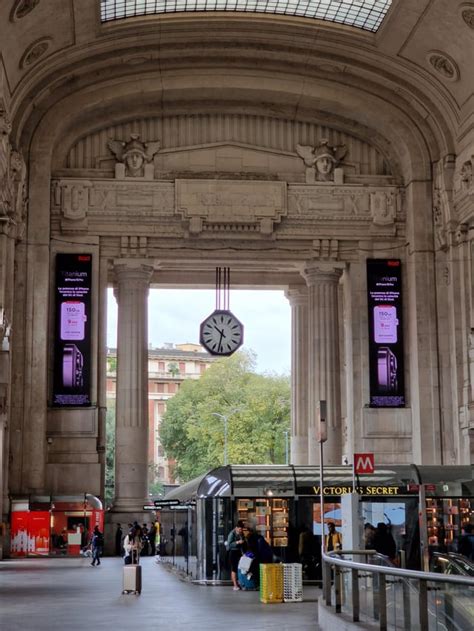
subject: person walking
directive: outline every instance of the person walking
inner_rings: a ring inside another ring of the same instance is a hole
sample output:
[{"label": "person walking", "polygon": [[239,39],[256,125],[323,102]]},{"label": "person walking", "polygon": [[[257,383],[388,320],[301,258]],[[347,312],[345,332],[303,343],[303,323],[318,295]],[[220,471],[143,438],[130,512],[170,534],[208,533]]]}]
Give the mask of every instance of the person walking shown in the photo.
[{"label": "person walking", "polygon": [[120,522],[117,525],[117,529],[115,535],[115,554],[119,556],[122,556],[122,539],[123,533]]},{"label": "person walking", "polygon": [[326,551],[328,552],[341,549],[342,547],[342,538],[341,534],[337,531],[334,523],[332,522],[327,523],[328,529],[328,533],[326,536]]},{"label": "person walking", "polygon": [[233,590],[237,592],[240,588],[238,582],[238,566],[240,558],[242,554],[245,542],[244,532],[243,534],[244,522],[240,519],[234,529],[232,529],[227,538],[227,548],[229,552],[229,557],[231,568],[231,578],[233,585]]},{"label": "person walking", "polygon": [[152,522],[149,527],[148,536],[150,548],[150,556],[155,556],[156,550],[156,526],[154,522]]},{"label": "person walking", "polygon": [[141,527],[137,525],[131,528],[125,538],[123,543],[124,551],[124,561],[125,565],[134,564],[138,564],[142,547],[142,532]]},{"label": "person walking", "polygon": [[95,566],[95,565],[99,566],[101,564],[100,557],[102,552],[103,542],[103,536],[98,527],[97,524],[94,528],[91,540],[92,559],[91,566]]}]

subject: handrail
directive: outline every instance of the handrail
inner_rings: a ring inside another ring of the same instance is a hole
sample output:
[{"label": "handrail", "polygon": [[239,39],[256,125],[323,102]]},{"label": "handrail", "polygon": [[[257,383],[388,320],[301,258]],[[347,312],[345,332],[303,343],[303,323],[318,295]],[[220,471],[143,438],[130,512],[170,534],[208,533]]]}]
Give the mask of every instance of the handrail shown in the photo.
[{"label": "handrail", "polygon": [[435,581],[446,583],[456,583],[474,587],[474,576],[473,578],[429,572],[412,570],[386,566],[380,566],[368,563],[363,563],[351,561],[343,559],[337,559],[335,555],[340,556],[345,554],[360,555],[368,556],[377,554],[375,550],[339,550],[332,551],[327,554],[323,552],[322,555],[323,560],[332,564],[353,569],[364,570],[382,574],[388,574],[405,578],[411,578],[420,580]]},{"label": "handrail", "polygon": [[[322,549],[323,583],[323,598],[320,606],[330,607],[334,604],[336,614],[341,614],[343,607],[351,605],[350,611],[354,622],[360,622],[361,600],[360,579],[372,575],[372,611],[364,613],[374,622],[378,622],[379,631],[385,631],[389,628],[388,617],[387,589],[389,584],[385,577],[390,576],[399,577],[403,580],[393,582],[401,585],[401,604],[403,616],[404,629],[412,629],[412,616],[417,610],[418,628],[422,631],[428,631],[430,627],[430,620],[438,620],[439,615],[443,615],[449,629],[456,631],[463,631],[468,628],[474,628],[473,613],[456,599],[453,589],[446,588],[443,593],[443,600],[434,602],[430,596],[429,583],[448,584],[474,588],[474,578],[403,569],[366,562],[365,563],[340,558],[344,555],[378,557],[382,560],[388,559],[374,550],[336,550],[327,553]],[[351,574],[349,584],[350,597],[348,599],[344,585],[342,568],[349,570]],[[416,599],[417,605],[414,611],[410,596],[412,588],[416,589]],[[435,593],[441,593],[440,589],[434,586]],[[440,612],[439,606],[443,602],[444,610]],[[415,582],[413,586],[408,579]]]}]

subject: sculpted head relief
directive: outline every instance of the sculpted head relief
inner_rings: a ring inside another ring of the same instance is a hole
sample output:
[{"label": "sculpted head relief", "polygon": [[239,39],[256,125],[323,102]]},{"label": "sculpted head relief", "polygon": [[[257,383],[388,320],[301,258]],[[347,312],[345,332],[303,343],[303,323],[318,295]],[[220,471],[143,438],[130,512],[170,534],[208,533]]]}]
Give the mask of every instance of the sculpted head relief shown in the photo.
[{"label": "sculpted head relief", "polygon": [[117,161],[125,165],[125,176],[132,177],[143,177],[146,164],[151,162],[154,156],[159,150],[161,145],[160,141],[147,142],[145,143],[140,140],[139,134],[131,134],[128,142],[109,139],[107,145],[110,150],[115,156]]},{"label": "sculpted head relief", "polygon": [[[323,139],[314,147],[310,146],[298,145],[296,147],[297,154],[304,160],[305,166],[309,169],[313,170],[316,181],[332,181],[334,178],[334,170],[343,159],[347,152],[346,145],[330,146],[328,139]],[[307,174],[307,182],[308,180],[308,172]]]}]

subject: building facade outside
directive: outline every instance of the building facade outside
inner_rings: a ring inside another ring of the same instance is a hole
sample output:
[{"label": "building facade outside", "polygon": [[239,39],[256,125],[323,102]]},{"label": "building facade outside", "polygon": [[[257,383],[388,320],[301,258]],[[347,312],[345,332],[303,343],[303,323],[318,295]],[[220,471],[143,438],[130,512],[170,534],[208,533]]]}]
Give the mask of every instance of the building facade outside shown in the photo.
[{"label": "building facade outside", "polygon": [[[166,457],[160,442],[160,424],[167,407],[167,401],[177,393],[184,380],[189,379],[199,379],[215,359],[206,352],[200,345],[191,343],[175,344],[170,343],[161,348],[153,348],[150,344],[148,355],[148,411],[149,425],[148,462],[150,466],[150,482],[160,482],[166,485],[177,483],[173,470],[173,461]],[[115,406],[117,377],[116,366],[117,353],[115,348],[107,348],[107,400]]]}]

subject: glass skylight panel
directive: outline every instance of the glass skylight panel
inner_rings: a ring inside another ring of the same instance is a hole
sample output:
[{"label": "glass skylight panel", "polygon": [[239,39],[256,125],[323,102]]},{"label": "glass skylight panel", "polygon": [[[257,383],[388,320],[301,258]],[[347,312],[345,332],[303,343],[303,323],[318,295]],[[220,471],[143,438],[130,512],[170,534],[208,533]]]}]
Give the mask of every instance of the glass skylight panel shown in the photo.
[{"label": "glass skylight panel", "polygon": [[181,12],[211,12],[220,11],[265,13],[289,15],[318,19],[334,22],[374,32],[377,31],[391,4],[392,0],[101,0],[101,21],[106,22],[114,20],[120,20],[132,17]]}]

